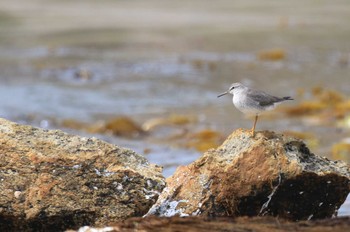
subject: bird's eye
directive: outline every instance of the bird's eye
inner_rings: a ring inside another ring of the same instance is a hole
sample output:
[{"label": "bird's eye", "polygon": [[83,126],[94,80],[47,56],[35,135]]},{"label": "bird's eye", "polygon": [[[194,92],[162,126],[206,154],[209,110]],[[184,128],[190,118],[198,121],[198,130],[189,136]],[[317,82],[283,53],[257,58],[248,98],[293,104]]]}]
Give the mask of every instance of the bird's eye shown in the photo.
[{"label": "bird's eye", "polygon": [[234,86],[231,86],[229,90],[233,90],[234,88]]}]

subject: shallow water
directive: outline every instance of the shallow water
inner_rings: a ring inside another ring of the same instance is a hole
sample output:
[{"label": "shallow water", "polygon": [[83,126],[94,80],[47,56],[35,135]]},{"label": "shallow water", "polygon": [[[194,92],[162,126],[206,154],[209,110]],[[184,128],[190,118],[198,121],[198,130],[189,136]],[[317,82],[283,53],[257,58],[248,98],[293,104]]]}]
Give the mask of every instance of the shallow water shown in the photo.
[{"label": "shallow water", "polygon": [[[350,9],[348,1],[337,1],[330,3],[323,1],[303,3],[303,9],[296,10],[302,1],[286,3],[275,1],[219,1],[214,3],[192,0],[187,3],[151,0],[146,4],[142,1],[105,1],[102,5],[90,0],[86,3],[54,1],[42,3],[32,0],[24,2],[19,0],[10,1],[0,0],[0,82],[0,116],[12,120],[46,128],[57,128],[69,131],[60,122],[65,119],[73,119],[91,124],[120,115],[126,115],[141,124],[151,119],[172,114],[195,115],[199,121],[188,128],[194,132],[209,128],[226,135],[238,128],[251,128],[252,121],[233,108],[230,96],[218,99],[217,95],[227,89],[232,82],[240,81],[246,84],[280,96],[294,96],[295,102],[285,104],[297,104],[310,97],[312,88],[318,86],[335,90],[349,98],[350,48],[348,44],[350,36]],[[311,147],[314,153],[331,158],[332,145],[350,136],[348,127],[311,123],[303,118],[289,118],[279,113],[272,113],[273,117],[260,117],[257,129],[262,130],[310,132],[319,141]],[[167,177],[172,174],[178,165],[187,164],[199,157],[200,152],[156,139],[130,139],[94,134],[96,136],[146,155],[151,162],[164,166],[164,173]],[[270,51],[278,48],[283,58],[273,59],[261,58],[261,51]],[[339,212],[343,215],[350,215],[348,201]],[[298,95],[301,88],[306,92],[303,98]],[[84,131],[72,132],[89,136]],[[168,133],[165,129],[156,136]]]}]

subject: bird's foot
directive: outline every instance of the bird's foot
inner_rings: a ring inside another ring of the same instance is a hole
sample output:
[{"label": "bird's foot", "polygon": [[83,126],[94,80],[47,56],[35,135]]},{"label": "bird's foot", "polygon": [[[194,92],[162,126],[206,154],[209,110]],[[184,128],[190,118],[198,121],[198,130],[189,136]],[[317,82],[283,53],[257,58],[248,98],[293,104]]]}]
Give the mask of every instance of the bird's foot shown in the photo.
[{"label": "bird's foot", "polygon": [[251,133],[251,137],[253,137],[254,139],[255,135],[255,130],[252,129],[250,132]]}]

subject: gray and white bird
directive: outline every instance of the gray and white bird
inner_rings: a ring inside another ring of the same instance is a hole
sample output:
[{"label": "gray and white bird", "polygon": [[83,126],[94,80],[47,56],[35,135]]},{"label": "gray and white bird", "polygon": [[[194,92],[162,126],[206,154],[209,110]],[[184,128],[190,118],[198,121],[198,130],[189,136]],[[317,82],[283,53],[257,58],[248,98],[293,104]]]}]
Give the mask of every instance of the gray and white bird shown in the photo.
[{"label": "gray and white bird", "polygon": [[253,137],[255,134],[255,129],[259,114],[264,111],[273,110],[276,106],[284,101],[289,100],[295,100],[289,96],[283,97],[279,97],[273,96],[262,91],[252,89],[240,83],[234,83],[230,86],[229,90],[217,96],[220,97],[227,94],[232,94],[233,98],[232,100],[234,105],[237,109],[245,114],[250,115],[255,115],[255,120],[251,132]]}]

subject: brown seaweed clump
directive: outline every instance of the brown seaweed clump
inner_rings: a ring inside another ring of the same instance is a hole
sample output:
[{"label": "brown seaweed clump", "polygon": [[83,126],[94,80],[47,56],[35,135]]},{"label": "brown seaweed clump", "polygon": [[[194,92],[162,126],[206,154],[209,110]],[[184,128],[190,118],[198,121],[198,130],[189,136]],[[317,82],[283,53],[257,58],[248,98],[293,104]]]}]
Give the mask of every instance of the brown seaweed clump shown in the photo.
[{"label": "brown seaweed clump", "polygon": [[[347,97],[340,93],[333,90],[327,90],[321,87],[314,87],[311,92],[311,98],[305,100],[294,106],[285,106],[280,108],[286,115],[294,117],[303,117],[316,118],[312,121],[316,121],[320,124],[333,124],[347,117],[350,113],[350,101]],[[303,91],[301,91],[302,98],[304,94]]]}]

